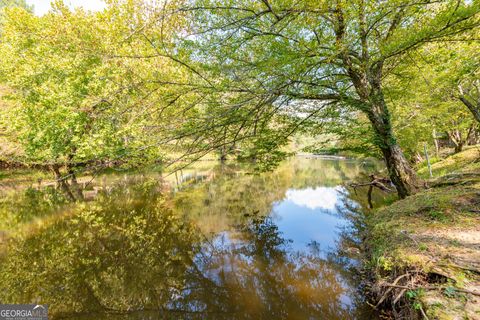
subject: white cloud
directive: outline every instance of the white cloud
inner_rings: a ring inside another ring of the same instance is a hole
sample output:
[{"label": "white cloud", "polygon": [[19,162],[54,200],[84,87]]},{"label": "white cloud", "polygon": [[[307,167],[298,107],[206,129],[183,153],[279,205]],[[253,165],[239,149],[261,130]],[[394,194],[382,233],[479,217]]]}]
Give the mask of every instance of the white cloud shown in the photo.
[{"label": "white cloud", "polygon": [[287,191],[286,194],[287,199],[299,206],[306,207],[313,210],[319,208],[330,210],[334,210],[339,196],[338,192],[340,187],[333,188],[323,187],[317,187],[314,189],[310,188],[299,190],[292,189]]},{"label": "white cloud", "polygon": [[[64,0],[65,4],[72,8],[81,7],[87,10],[98,11],[104,9],[106,6],[105,2],[101,0]],[[34,5],[34,10],[36,15],[42,15],[48,12],[51,8],[51,0],[27,0],[28,4]]]}]

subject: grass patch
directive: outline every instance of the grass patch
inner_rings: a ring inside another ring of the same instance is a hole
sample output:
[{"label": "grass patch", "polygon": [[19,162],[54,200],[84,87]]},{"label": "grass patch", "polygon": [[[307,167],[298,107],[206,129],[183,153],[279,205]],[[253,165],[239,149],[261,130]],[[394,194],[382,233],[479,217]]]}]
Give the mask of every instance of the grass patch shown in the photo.
[{"label": "grass patch", "polygon": [[[464,151],[450,156],[440,161],[436,160],[431,163],[433,177],[436,178],[449,174],[459,172],[480,172],[480,145],[466,147]],[[417,172],[423,178],[429,178],[429,173],[428,168],[426,162],[421,162],[423,163],[419,164]]]},{"label": "grass patch", "polygon": [[[402,273],[409,272],[417,276],[408,278],[410,282],[403,285],[426,286],[439,285],[436,281],[440,278],[447,282],[450,289],[441,291],[429,291],[424,294],[413,297],[411,291],[404,301],[410,301],[410,307],[413,312],[421,306],[431,319],[473,319],[480,314],[480,303],[475,296],[467,294],[459,294],[455,289],[464,289],[478,292],[478,288],[473,284],[480,283],[480,250],[478,246],[480,242],[480,160],[480,148],[472,147],[464,151],[434,164],[432,169],[436,178],[428,182],[430,188],[414,195],[377,210],[367,217],[367,224],[370,232],[367,243],[371,251],[369,266],[377,278],[377,282],[391,283]],[[428,169],[424,168],[418,170],[423,177],[428,173]]]}]

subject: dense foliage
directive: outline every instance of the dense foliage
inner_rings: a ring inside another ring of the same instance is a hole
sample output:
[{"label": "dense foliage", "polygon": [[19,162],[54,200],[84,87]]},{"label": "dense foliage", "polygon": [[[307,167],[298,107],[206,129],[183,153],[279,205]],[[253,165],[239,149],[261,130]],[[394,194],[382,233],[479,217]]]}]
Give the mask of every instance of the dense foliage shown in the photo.
[{"label": "dense foliage", "polygon": [[[9,142],[16,144],[18,152],[9,158],[29,164],[48,165],[57,171],[64,166],[68,169],[88,165],[140,164],[159,161],[169,165],[193,161],[214,153],[221,159],[232,157],[257,161],[261,169],[269,169],[290,153],[287,147],[296,133],[319,138],[304,150],[319,152],[352,152],[383,157],[391,179],[401,196],[414,193],[421,185],[411,167],[412,162],[421,160],[424,146],[438,154],[440,148],[453,146],[457,152],[466,144],[477,142],[480,111],[478,43],[479,2],[458,0],[428,1],[399,0],[379,1],[293,1],[200,0],[159,2],[110,0],[105,11],[95,13],[69,9],[59,0],[52,11],[41,17],[34,16],[28,9],[6,8],[3,15],[0,76],[3,83],[4,106],[0,112],[0,129]],[[7,8],[23,3],[9,2]]]},{"label": "dense foliage", "polygon": [[162,120],[157,117],[158,109],[162,107],[167,94],[157,87],[149,89],[149,81],[160,78],[164,81],[177,81],[183,76],[162,57],[146,62],[132,56],[132,52],[136,53],[151,50],[151,46],[135,37],[124,39],[126,35],[143,23],[142,18],[145,8],[130,4],[114,5],[106,12],[94,14],[80,10],[73,12],[59,2],[52,12],[39,18],[22,9],[11,9],[6,11],[3,32],[1,76],[3,81],[10,89],[5,98],[13,102],[2,111],[1,123],[9,137],[20,144],[23,148],[20,160],[31,163],[74,166],[101,162],[107,163],[119,160],[137,164],[162,158],[158,150],[145,147],[155,143],[149,133],[150,128],[161,124]]}]

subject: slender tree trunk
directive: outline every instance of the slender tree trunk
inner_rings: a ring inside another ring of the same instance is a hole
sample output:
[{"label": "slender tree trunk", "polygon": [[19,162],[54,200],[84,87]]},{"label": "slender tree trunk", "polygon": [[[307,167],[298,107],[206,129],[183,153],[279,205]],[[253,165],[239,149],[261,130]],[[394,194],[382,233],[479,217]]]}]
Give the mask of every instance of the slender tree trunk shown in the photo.
[{"label": "slender tree trunk", "polygon": [[464,144],[467,145],[469,145],[472,139],[472,135],[476,134],[475,133],[475,123],[473,123],[469,128],[466,136]]},{"label": "slender tree trunk", "polygon": [[478,143],[478,132],[477,125],[474,123],[469,129],[469,131],[466,140],[466,144],[469,145],[474,145]]},{"label": "slender tree trunk", "polygon": [[72,188],[76,195],[76,198],[80,200],[84,200],[84,198],[82,190],[76,178],[76,176],[74,171],[72,168],[68,168],[68,173],[71,179],[71,184]]},{"label": "slender tree trunk", "polygon": [[436,158],[439,158],[439,145],[437,137],[437,134],[435,129],[433,129],[432,133],[433,141],[434,139],[435,150],[435,154]]},{"label": "slender tree trunk", "polygon": [[382,153],[392,182],[395,186],[398,194],[401,199],[417,192],[419,188],[419,181],[416,174],[405,157],[395,138],[392,128],[390,115],[381,91],[380,89],[373,93],[370,99],[370,109],[366,112],[376,135],[376,143]]},{"label": "slender tree trunk", "polygon": [[460,102],[461,100],[466,107],[467,105],[468,111],[469,109],[476,121],[480,122],[480,105],[476,106],[465,98],[464,97],[460,97]]},{"label": "slender tree trunk", "polygon": [[373,209],[372,195],[373,189],[373,187],[374,186],[370,185],[367,195],[368,205],[370,209]]}]

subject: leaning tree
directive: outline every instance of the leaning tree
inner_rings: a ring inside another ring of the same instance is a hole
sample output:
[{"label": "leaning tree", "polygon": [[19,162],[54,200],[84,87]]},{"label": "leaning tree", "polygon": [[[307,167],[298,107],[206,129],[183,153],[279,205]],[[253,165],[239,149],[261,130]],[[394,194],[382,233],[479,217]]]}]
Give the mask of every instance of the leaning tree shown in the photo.
[{"label": "leaning tree", "polygon": [[[187,17],[190,22],[183,32],[179,33],[175,48],[171,50],[184,67],[189,69],[196,78],[198,101],[207,116],[194,119],[187,126],[193,136],[197,125],[203,121],[204,132],[213,133],[217,131],[223,135],[223,139],[212,139],[223,142],[230,131],[232,139],[258,135],[258,123],[273,131],[276,126],[266,126],[265,122],[274,118],[273,113],[283,118],[288,113],[296,118],[292,127],[277,126],[286,135],[325,110],[335,108],[343,118],[353,111],[367,116],[374,133],[374,143],[382,152],[390,177],[401,198],[416,192],[420,183],[398,144],[392,128],[392,119],[384,93],[384,80],[409,51],[431,41],[452,40],[478,25],[480,2],[463,0],[422,1],[418,0],[347,0],[324,1],[320,0],[198,0],[185,3],[173,12]],[[160,48],[161,40],[151,39],[152,46]],[[285,142],[278,134],[274,140]],[[206,139],[200,139],[203,146],[208,145]],[[302,107],[300,102],[308,102],[308,107]],[[248,129],[253,126],[256,130],[255,135]],[[294,106],[300,106],[301,110],[296,111]],[[228,131],[233,125],[236,129]],[[193,141],[199,141],[198,135]]]}]

